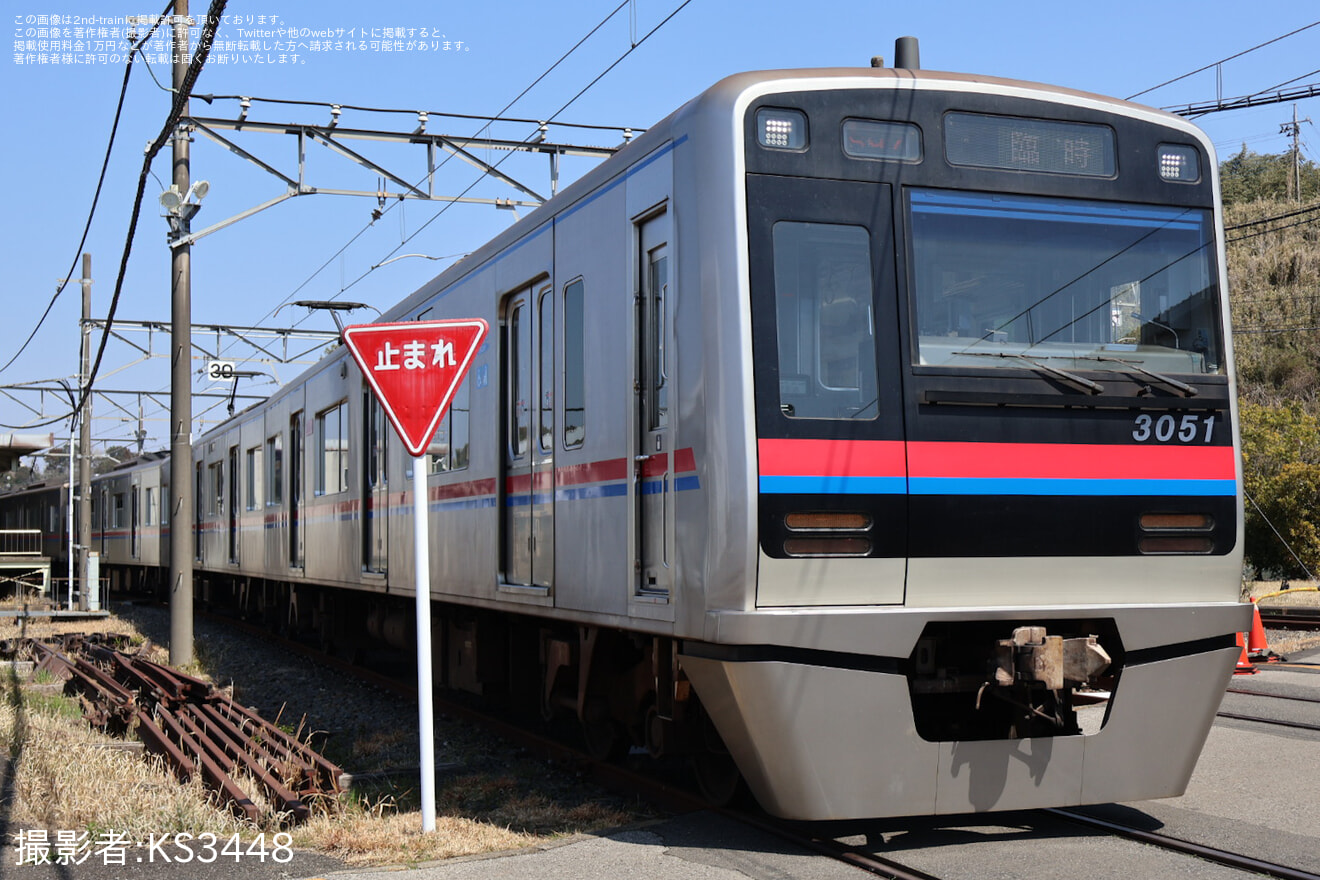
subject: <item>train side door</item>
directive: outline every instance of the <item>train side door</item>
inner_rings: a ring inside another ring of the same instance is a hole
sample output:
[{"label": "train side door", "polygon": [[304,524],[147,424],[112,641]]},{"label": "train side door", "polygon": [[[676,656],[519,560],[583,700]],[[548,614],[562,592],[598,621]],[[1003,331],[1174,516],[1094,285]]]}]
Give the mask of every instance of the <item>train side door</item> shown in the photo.
[{"label": "train side door", "polygon": [[135,560],[140,558],[140,486],[135,484],[130,489],[130,558]]},{"label": "train side door", "polygon": [[240,515],[240,497],[239,492],[241,484],[239,470],[239,451],[237,446],[229,447],[228,458],[228,488],[229,502],[227,522],[227,531],[228,561],[235,564],[239,562],[239,546],[238,542]]},{"label": "train side door", "polygon": [[204,463],[198,460],[194,465],[193,524],[194,558],[200,563],[204,558],[204,547],[203,536],[205,527],[206,501],[206,486],[204,476]]},{"label": "train side door", "polygon": [[390,428],[381,405],[369,388],[363,388],[364,429],[362,490],[365,508],[362,517],[362,557],[364,570],[373,573],[385,573],[388,560],[389,500],[388,488],[387,445]]},{"label": "train side door", "polygon": [[503,332],[502,389],[503,399],[504,451],[502,537],[503,582],[510,586],[549,590],[553,583],[554,559],[554,399],[555,375],[554,315],[552,287],[546,286],[536,290],[531,287],[510,297],[506,304]]},{"label": "train side door", "polygon": [[633,479],[636,514],[636,547],[637,595],[665,596],[672,586],[671,531],[673,512],[673,463],[670,380],[674,367],[670,342],[673,308],[673,292],[669,277],[670,216],[665,212],[646,219],[639,227],[636,274],[637,380],[635,386],[638,448],[634,452]]},{"label": "train side door", "polygon": [[301,507],[303,491],[304,452],[305,440],[303,432],[303,414],[300,410],[291,417],[288,467],[289,473],[289,561],[290,567],[300,569],[304,564],[303,534],[301,528]]},{"label": "train side door", "polygon": [[908,497],[896,262],[894,255],[893,196],[890,186],[863,182],[747,175],[748,235],[759,471],[758,524],[762,561],[758,571],[757,605],[894,604],[903,602],[908,548]]},{"label": "train side door", "polygon": [[536,439],[532,446],[532,586],[548,588],[553,586],[555,536],[554,531],[555,487],[555,380],[556,376],[555,313],[553,287],[545,286],[537,293],[536,310],[536,329],[533,350],[535,361]]}]

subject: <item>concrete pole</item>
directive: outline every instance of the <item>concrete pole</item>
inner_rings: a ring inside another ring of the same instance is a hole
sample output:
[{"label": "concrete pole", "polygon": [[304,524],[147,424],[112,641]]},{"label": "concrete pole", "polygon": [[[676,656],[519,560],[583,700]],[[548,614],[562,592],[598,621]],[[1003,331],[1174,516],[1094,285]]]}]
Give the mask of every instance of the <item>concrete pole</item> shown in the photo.
[{"label": "concrete pole", "polygon": [[[69,552],[67,557],[68,571],[68,599],[66,608],[70,611],[74,610],[75,577],[74,572],[74,562],[76,555],[75,506],[75,471],[76,461],[74,429],[77,416],[71,419],[69,441],[68,494],[67,525],[68,530]],[[54,604],[58,608],[58,601]]]},{"label": "concrete pole", "polygon": [[[88,581],[88,559],[91,538],[92,406],[90,380],[90,321],[92,312],[91,293],[91,255],[85,252],[82,256],[82,323],[80,327],[81,345],[79,380],[80,395],[85,399],[81,413],[78,462],[78,524],[74,539],[77,548],[78,570],[82,580],[79,605],[80,610],[88,610],[91,591],[98,586]],[[70,475],[71,485],[74,478],[72,469]],[[71,571],[70,588],[72,592],[73,584]]]},{"label": "concrete pole", "polygon": [[[193,617],[193,506],[191,430],[191,323],[190,244],[176,244],[172,239],[171,408],[171,429],[170,612],[169,661],[175,667],[190,665],[194,655]],[[176,0],[174,7],[173,46],[173,86],[177,95],[182,89],[189,64],[188,0]],[[182,125],[176,129],[173,144],[173,183],[180,195],[187,195],[190,187],[189,134]],[[190,231],[187,213],[180,213],[179,236],[186,236]],[[183,113],[190,114],[189,106],[185,103]]]}]

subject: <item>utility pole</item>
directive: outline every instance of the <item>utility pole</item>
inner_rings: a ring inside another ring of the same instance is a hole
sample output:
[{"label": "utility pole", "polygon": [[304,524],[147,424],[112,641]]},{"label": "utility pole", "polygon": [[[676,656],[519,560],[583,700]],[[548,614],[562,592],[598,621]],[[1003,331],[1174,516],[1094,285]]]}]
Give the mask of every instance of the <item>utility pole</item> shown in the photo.
[{"label": "utility pole", "polygon": [[1292,145],[1293,175],[1289,188],[1291,197],[1297,202],[1301,202],[1300,159],[1300,123],[1305,122],[1311,122],[1310,117],[1299,120],[1297,114],[1297,107],[1294,103],[1292,122],[1281,124],[1280,133],[1292,137]]},{"label": "utility pole", "polygon": [[[82,256],[82,320],[80,326],[80,349],[79,390],[82,403],[78,463],[78,528],[74,539],[77,547],[78,569],[82,582],[78,609],[85,611],[89,609],[91,591],[99,587],[89,579],[89,558],[91,534],[92,408],[90,365],[90,322],[92,315],[91,288],[91,255],[85,252]],[[71,469],[70,480],[74,478]]]},{"label": "utility pole", "polygon": [[[170,631],[169,656],[171,665],[178,667],[190,664],[194,658],[192,544],[194,539],[192,487],[191,316],[189,213],[185,211],[179,214],[180,227],[171,227],[171,295],[172,311],[171,334],[172,359],[171,378],[171,452]],[[188,0],[175,0],[173,23],[173,86],[175,96],[182,94],[189,65]],[[187,126],[181,124],[176,127],[173,143],[173,184],[178,193],[187,194],[190,190],[189,133]],[[189,115],[189,104],[184,103],[183,116]]]}]

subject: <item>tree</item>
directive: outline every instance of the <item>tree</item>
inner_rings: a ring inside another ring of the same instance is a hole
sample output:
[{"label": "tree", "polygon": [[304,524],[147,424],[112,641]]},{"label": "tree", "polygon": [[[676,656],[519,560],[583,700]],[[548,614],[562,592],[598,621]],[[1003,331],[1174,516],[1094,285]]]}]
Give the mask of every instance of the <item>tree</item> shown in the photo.
[{"label": "tree", "polygon": [[1284,577],[1304,577],[1303,566],[1312,573],[1320,569],[1320,418],[1295,403],[1282,406],[1267,406],[1245,403],[1240,406],[1244,489],[1247,496],[1244,540],[1247,564],[1260,571]]},{"label": "tree", "polygon": [[22,488],[41,479],[41,475],[36,466],[36,460],[32,459],[33,465],[17,464],[11,469],[0,474],[0,491],[8,491]]},{"label": "tree", "polygon": [[94,456],[93,474],[98,475],[103,474],[113,470],[123,464],[136,458],[136,454],[122,446],[109,446],[102,455]]},{"label": "tree", "polygon": [[[1294,172],[1294,160],[1291,151],[1279,154],[1256,154],[1244,145],[1239,153],[1220,164],[1222,200],[1227,204],[1269,199],[1281,200],[1293,197],[1291,189]],[[1307,158],[1300,161],[1301,179],[1301,201],[1313,201],[1320,196],[1320,167]]]},{"label": "tree", "polygon": [[62,482],[67,480],[70,468],[69,455],[69,447],[66,443],[52,448],[42,454],[43,462],[43,468],[46,481],[52,483]]}]

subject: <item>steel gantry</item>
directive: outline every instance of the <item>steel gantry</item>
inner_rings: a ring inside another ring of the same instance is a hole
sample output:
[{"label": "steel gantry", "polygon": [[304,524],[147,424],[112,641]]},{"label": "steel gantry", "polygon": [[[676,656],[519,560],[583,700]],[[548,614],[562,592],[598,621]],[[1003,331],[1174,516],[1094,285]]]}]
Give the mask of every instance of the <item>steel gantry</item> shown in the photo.
[{"label": "steel gantry", "polygon": [[[449,135],[425,132],[428,113],[418,112],[418,127],[408,133],[340,127],[337,107],[331,107],[332,121],[326,125],[262,122],[248,119],[246,106],[237,119],[189,116],[181,118],[179,125],[208,139],[280,180],[286,187],[285,192],[205,228],[178,237],[173,244],[188,244],[294,197],[315,194],[369,196],[380,200],[401,199],[479,204],[503,208],[537,208],[547,197],[474,154],[474,150],[539,153],[550,157],[550,195],[557,193],[561,157],[569,156],[602,159],[611,155],[619,148],[555,143],[546,140],[548,126],[543,123],[532,138],[520,140]],[[381,187],[374,191],[316,186],[307,180],[307,143],[319,143],[334,154],[364,167],[395,188]],[[459,159],[520,193],[518,198],[497,198],[441,194],[436,191],[435,178],[441,152]],[[365,141],[416,146],[425,151],[425,174],[413,182],[349,146],[347,141]],[[253,154],[223,132],[280,135],[294,139],[296,170],[285,171]],[[633,129],[622,129],[624,142],[631,138]]]}]

